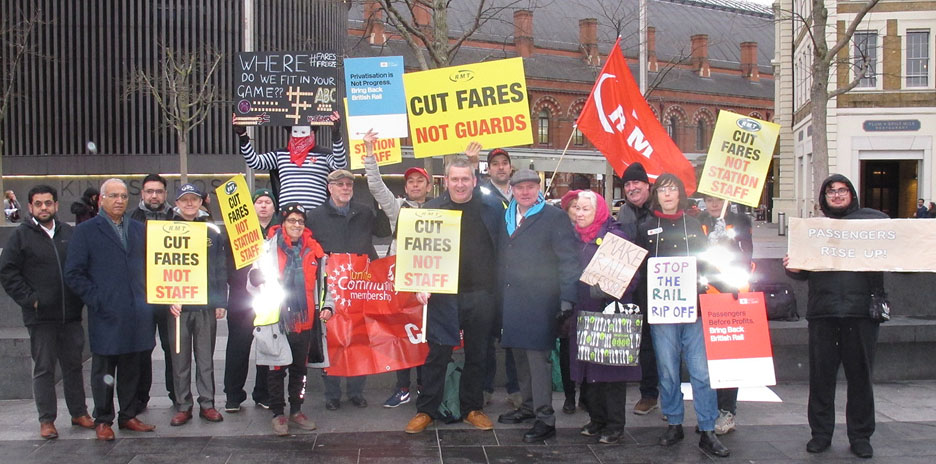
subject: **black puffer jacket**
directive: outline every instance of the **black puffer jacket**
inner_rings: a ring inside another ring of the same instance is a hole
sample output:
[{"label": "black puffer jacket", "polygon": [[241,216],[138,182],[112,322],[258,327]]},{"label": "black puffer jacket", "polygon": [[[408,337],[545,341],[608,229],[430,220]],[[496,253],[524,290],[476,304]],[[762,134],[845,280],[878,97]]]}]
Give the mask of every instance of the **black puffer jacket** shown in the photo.
[{"label": "black puffer jacket", "polygon": [[82,300],[64,284],[63,274],[67,249],[73,230],[70,225],[61,221],[55,221],[54,240],[50,238],[30,217],[13,232],[0,257],[0,281],[8,295],[21,306],[25,326],[78,321],[82,319]]},{"label": "black puffer jacket", "polygon": [[[869,318],[869,307],[872,290],[883,288],[883,272],[875,272],[822,271],[818,272],[802,271],[795,273],[787,271],[790,277],[799,280],[808,280],[809,287],[806,319],[813,319],[839,317],[860,318]],[[849,220],[856,219],[885,219],[889,217],[880,211],[868,208],[860,208],[856,190],[848,178],[839,174],[833,174],[826,179],[819,190],[819,203],[822,211],[828,218]],[[832,210],[826,201],[825,190],[832,182],[841,182],[847,185],[850,191],[851,203],[844,211]]]}]

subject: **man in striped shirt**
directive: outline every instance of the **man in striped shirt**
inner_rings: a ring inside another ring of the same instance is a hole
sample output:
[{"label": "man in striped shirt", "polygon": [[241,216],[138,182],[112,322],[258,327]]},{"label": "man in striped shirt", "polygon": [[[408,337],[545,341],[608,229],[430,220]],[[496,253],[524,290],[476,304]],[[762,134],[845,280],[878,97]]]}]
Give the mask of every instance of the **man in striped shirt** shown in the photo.
[{"label": "man in striped shirt", "polygon": [[327,176],[331,171],[348,168],[347,156],[340,129],[340,117],[337,111],[330,116],[332,123],[332,152],[315,147],[315,134],[309,126],[294,126],[290,140],[287,147],[261,154],[256,153],[246,133],[246,127],[235,125],[235,130],[240,138],[240,150],[249,168],[260,170],[276,171],[280,187],[277,194],[281,204],[296,202],[311,210],[325,202],[327,197]]}]

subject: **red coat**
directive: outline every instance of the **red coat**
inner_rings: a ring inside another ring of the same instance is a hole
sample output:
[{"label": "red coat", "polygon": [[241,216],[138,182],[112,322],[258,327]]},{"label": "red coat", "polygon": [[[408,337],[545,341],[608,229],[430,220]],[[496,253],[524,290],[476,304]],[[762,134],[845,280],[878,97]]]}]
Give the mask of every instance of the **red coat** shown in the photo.
[{"label": "red coat", "polygon": [[[290,328],[290,332],[299,332],[312,329],[318,316],[315,311],[315,304],[321,295],[316,290],[319,261],[325,254],[320,244],[314,239],[310,230],[305,228],[300,238],[302,251],[301,252],[303,271],[305,282],[306,300],[308,304],[308,316],[305,322],[298,322]],[[276,245],[276,236],[282,228],[281,224],[270,228],[268,232],[268,238],[273,239],[278,258],[279,270],[279,276],[283,275],[287,259],[285,252]],[[283,232],[284,239],[288,245],[292,245],[290,238]]]}]

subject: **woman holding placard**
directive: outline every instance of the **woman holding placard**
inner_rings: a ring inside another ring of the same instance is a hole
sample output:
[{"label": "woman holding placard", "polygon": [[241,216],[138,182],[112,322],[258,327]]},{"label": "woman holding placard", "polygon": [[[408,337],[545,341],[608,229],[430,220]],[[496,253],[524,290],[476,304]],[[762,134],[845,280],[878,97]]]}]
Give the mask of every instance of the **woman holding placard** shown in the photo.
[{"label": "woman holding placard", "polygon": [[[660,381],[660,395],[662,412],[670,425],[658,441],[661,446],[670,446],[684,439],[682,425],[684,414],[683,396],[680,389],[680,360],[685,357],[693,392],[693,402],[701,435],[699,446],[703,450],[720,457],[727,457],[730,453],[714,433],[715,422],[719,414],[715,392],[710,385],[701,318],[671,323],[654,323],[654,305],[649,304],[651,331]],[[706,249],[707,240],[698,220],[685,214],[688,201],[684,185],[679,178],[671,174],[663,174],[655,181],[650,195],[652,215],[638,227],[638,244],[648,251],[646,264],[653,257],[695,257]],[[649,278],[647,295],[654,295],[654,280]],[[697,295],[684,297],[696,299],[695,308],[699,308]],[[703,269],[697,268],[695,274],[704,275]],[[645,263],[642,273],[649,271]],[[665,294],[667,288],[657,292]]]},{"label": "woman holding placard", "polygon": [[[589,415],[589,421],[579,432],[585,436],[600,436],[599,443],[610,444],[619,442],[623,434],[627,412],[626,401],[626,381],[640,381],[641,374],[638,366],[624,366],[580,360],[579,345],[576,335],[578,318],[582,314],[602,312],[607,305],[615,301],[625,304],[633,302],[633,294],[639,280],[636,274],[624,294],[619,299],[605,293],[598,285],[592,286],[578,281],[578,302],[569,332],[570,347],[569,352],[571,378],[583,385],[582,391]],[[576,233],[580,241],[580,262],[584,268],[591,261],[607,234],[612,234],[629,241],[629,239],[610,215],[605,199],[590,190],[572,192],[575,204],[569,209]]]}]

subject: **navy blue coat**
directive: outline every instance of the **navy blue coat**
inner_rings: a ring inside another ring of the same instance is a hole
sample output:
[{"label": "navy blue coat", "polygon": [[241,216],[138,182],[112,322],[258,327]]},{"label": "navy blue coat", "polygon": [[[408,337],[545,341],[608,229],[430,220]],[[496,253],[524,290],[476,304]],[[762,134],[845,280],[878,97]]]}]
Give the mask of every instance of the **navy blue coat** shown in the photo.
[{"label": "navy blue coat", "polygon": [[[427,339],[434,343],[449,346],[457,346],[461,344],[458,305],[458,295],[452,294],[433,294],[429,300],[427,311]],[[499,201],[493,199],[488,195],[479,195],[479,190],[475,189],[474,193],[481,201],[481,217],[490,236],[495,252],[498,248],[498,240],[501,229],[505,229],[504,216],[504,210]],[[426,203],[422,208],[437,209],[453,209],[453,203],[447,193]],[[491,307],[492,312],[497,307]],[[496,272],[493,268],[490,272]],[[495,289],[491,289],[493,294]]]},{"label": "navy blue coat", "polygon": [[537,350],[549,350],[554,347],[558,329],[556,318],[563,300],[573,303],[577,301],[577,282],[581,274],[576,235],[568,216],[563,210],[546,204],[540,212],[524,219],[511,237],[507,235],[506,225],[501,227],[498,252],[499,280],[502,300],[503,328],[501,343],[503,347]]},{"label": "navy blue coat", "polygon": [[124,249],[114,229],[103,215],[99,215],[78,225],[75,229],[68,251],[65,267],[65,282],[88,306],[89,338],[92,353],[103,355],[115,355],[152,350],[155,345],[155,326],[152,307],[146,303],[145,282],[145,258],[144,225],[136,220],[124,219],[127,226],[128,246]]}]

